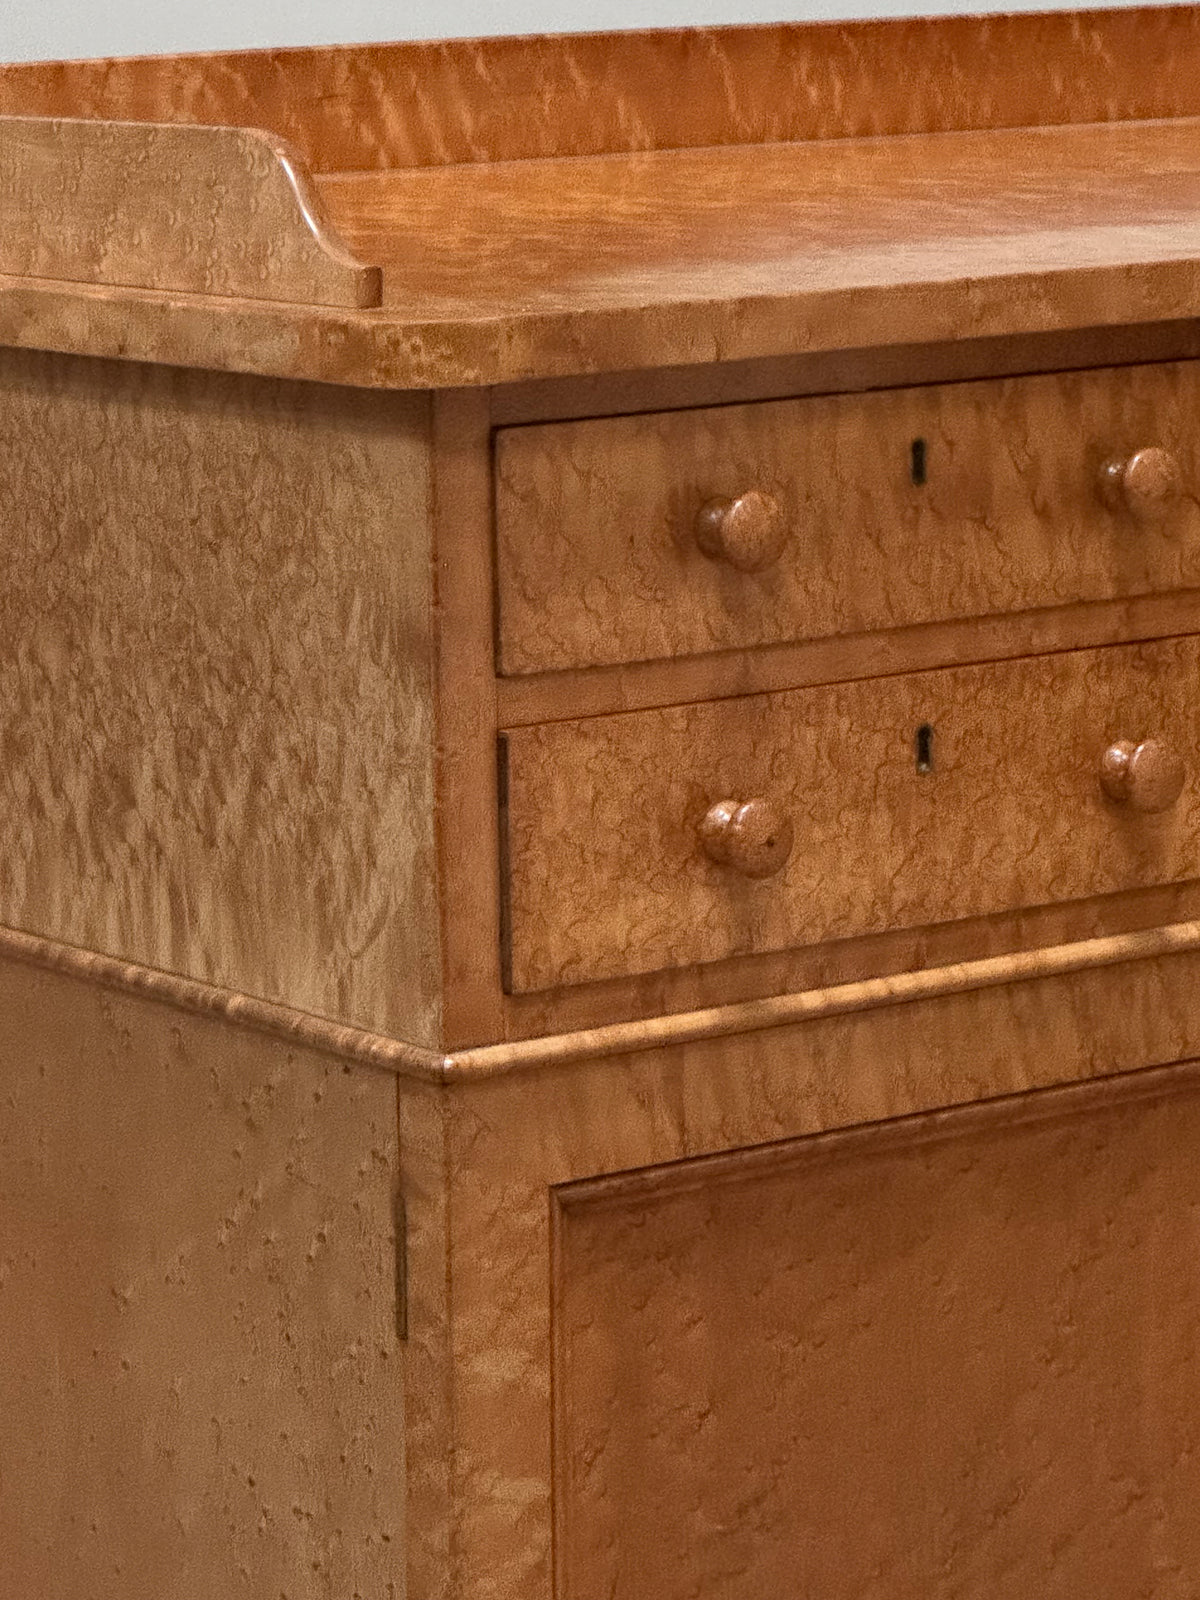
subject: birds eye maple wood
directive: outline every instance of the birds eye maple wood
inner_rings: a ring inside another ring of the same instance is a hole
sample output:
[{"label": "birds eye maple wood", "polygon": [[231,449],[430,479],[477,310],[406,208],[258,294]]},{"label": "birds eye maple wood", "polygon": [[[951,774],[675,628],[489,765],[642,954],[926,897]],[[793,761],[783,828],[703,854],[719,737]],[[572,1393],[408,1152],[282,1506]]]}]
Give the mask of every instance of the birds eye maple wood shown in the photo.
[{"label": "birds eye maple wood", "polygon": [[1195,1148],[1200,1052],[1200,336],[1200,7],[335,48],[0,68],[0,1346],[0,1587],[35,1600],[597,1600],[794,1600],[799,1592],[880,1600],[1185,1600],[1196,1576]]},{"label": "birds eye maple wood", "polygon": [[778,502],[771,496],[755,489],[733,499],[716,499],[705,502],[696,515],[694,527],[697,546],[712,559],[724,562],[741,572],[757,572],[773,565],[779,558],[787,541],[788,530]]},{"label": "birds eye maple wood", "polygon": [[[1200,584],[1200,463],[1192,420],[1200,403],[1200,365],[1169,363],[908,388],[504,429],[496,440],[500,663],[507,675],[621,663],[720,648],[754,646],[1091,599],[1114,599]],[[921,443],[919,482],[914,480],[912,452]]]}]

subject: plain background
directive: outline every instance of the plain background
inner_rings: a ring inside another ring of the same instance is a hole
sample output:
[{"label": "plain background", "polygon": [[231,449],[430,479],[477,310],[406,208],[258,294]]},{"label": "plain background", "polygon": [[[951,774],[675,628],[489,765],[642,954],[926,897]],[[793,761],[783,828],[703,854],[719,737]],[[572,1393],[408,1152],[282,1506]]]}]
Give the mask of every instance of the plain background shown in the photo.
[{"label": "plain background", "polygon": [[[0,61],[7,61],[424,38],[843,18],[944,12],[1058,9],[1046,0],[973,5],[953,0],[929,0],[922,5],[903,0],[807,0],[799,6],[779,0],[605,0],[429,0],[403,6],[383,0],[149,0],[0,0]],[[1063,10],[1072,5],[1106,0],[1064,0]]]}]

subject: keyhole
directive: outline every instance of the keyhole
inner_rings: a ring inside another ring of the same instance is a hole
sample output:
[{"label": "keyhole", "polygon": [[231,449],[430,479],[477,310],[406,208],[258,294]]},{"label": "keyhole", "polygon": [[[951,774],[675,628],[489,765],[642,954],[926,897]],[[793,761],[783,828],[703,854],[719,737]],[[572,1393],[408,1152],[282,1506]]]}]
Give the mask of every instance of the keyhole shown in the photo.
[{"label": "keyhole", "polygon": [[926,441],[922,438],[917,438],[912,441],[910,448],[910,470],[911,480],[914,486],[923,486],[927,480],[927,456]]},{"label": "keyhole", "polygon": [[934,731],[931,724],[926,723],[921,725],[917,730],[915,738],[915,747],[916,769],[919,774],[927,774],[933,772],[933,743]]}]

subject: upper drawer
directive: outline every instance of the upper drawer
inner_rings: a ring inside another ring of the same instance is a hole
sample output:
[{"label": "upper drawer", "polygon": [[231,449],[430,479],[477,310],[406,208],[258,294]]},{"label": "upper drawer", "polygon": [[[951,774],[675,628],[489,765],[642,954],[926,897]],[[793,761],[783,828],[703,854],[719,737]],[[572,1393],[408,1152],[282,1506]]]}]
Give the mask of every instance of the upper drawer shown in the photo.
[{"label": "upper drawer", "polygon": [[500,670],[507,674],[643,660],[1200,586],[1200,363],[1190,362],[946,385],[506,429],[496,440]]},{"label": "upper drawer", "polygon": [[[936,671],[522,728],[507,734],[507,876],[512,989],[519,992],[759,953],[896,928],[919,926],[1200,877],[1200,639],[1188,638]],[[1122,801],[1101,786],[1106,751],[1149,744],[1137,761],[1135,790]],[[720,802],[761,802],[721,832]]]}]

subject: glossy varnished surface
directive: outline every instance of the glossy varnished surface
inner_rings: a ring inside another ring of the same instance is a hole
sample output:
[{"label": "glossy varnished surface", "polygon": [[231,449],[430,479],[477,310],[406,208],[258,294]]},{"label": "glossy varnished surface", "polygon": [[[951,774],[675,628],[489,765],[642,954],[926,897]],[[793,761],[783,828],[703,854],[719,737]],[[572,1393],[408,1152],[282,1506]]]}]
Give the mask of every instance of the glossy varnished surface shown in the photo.
[{"label": "glossy varnished surface", "polygon": [[[49,935],[1,934],[0,1571],[30,1597],[416,1600],[795,1599],[796,1585],[964,1600],[1190,1600],[1194,1296],[1163,1289],[1188,1271],[1197,1071],[1200,944],[1194,413],[1190,368],[1041,379],[1030,409],[1018,376],[1196,356],[1200,10],[1153,11],[295,52],[0,70],[0,111],[262,125],[296,139],[355,250],[387,280],[379,310],[271,304],[259,259],[243,298],[8,278],[0,286],[0,339],[173,363],[177,370],[8,355],[0,370],[0,485],[9,511],[0,628],[1,916]],[[639,497],[677,513],[699,467],[789,466],[816,410],[846,408],[854,470],[815,449],[804,480],[858,495],[827,510],[846,543],[820,581],[770,560],[789,485],[712,484],[703,560],[729,580],[787,580],[776,610],[722,612],[720,583],[672,614],[656,566],[637,555]],[[894,483],[876,448],[891,403],[900,432],[926,438],[926,484]],[[206,365],[447,393],[410,397],[197,374]],[[521,675],[497,674],[496,555],[528,607],[503,641]],[[1072,1084],[1056,1143],[1029,1122],[1029,1092]],[[1016,1095],[933,1128],[880,1124]],[[729,451],[695,409],[736,404]],[[973,412],[927,386],[982,379]],[[812,1137],[854,1128],[831,1163]]]},{"label": "glossy varnished surface", "polygon": [[[452,1531],[454,1582],[473,1600],[544,1600],[565,1593],[561,1568],[554,1588],[553,1506],[565,1455],[553,1444],[554,1338],[569,1287],[557,1265],[554,1186],[911,1114],[1196,1056],[1200,1019],[1190,999],[1200,971],[1195,952],[972,992],[674,1048],[648,1047],[602,1061],[564,1060],[560,1070],[516,1073],[454,1088],[444,1101],[440,1157],[449,1173],[448,1252],[458,1269],[427,1259],[419,1286],[436,1310],[414,1324],[414,1339],[446,1337],[450,1411],[457,1441],[440,1528]],[[1128,1571],[1152,1581],[1159,1575],[1147,1555],[1092,1591],[1099,1600],[1129,1600]],[[1100,1083],[1081,1093],[1077,1125],[1083,1130],[1087,1104],[1103,1106],[1109,1090]],[[1003,1362],[1004,1338],[990,1328],[979,1359]],[[733,1319],[753,1312],[739,1301],[736,1273],[721,1314]],[[586,1404],[602,1409],[606,1395],[629,1396],[598,1381]],[[655,1345],[664,1375],[678,1353],[672,1340]],[[712,1416],[712,1427],[737,1429],[736,1412],[723,1408]],[[716,1531],[709,1528],[705,1550],[721,1566]],[[604,1311],[615,1318],[636,1311],[624,1300]],[[429,1110],[427,1089],[413,1107],[424,1123]],[[1135,1516],[1141,1479],[1133,1479],[1130,1510]],[[401,1112],[403,1145],[410,1112],[404,1095]],[[1183,1226],[1167,1209],[1162,1227]],[[1170,1294],[1159,1279],[1146,1294]],[[688,1515],[686,1493],[672,1515]],[[755,1249],[748,1232],[740,1254]]]},{"label": "glossy varnished surface", "polygon": [[666,148],[1200,114],[1200,19],[1192,6],[1059,13],[897,19],[868,22],[458,40],[21,65],[0,68],[0,113],[229,124],[268,127],[293,140],[315,171],[375,169]]},{"label": "glossy varnished surface", "polygon": [[[321,180],[365,270],[349,266],[303,310],[269,306],[270,259],[246,244],[274,212],[255,199],[210,252],[190,253],[210,294],[224,280],[220,303],[194,290],[186,272],[171,282],[162,259],[112,277],[90,267],[77,287],[16,275],[0,279],[0,341],[40,347],[380,386],[443,387],[949,337],[1028,332],[1189,316],[1194,308],[1196,162],[1188,119],[1200,115],[1200,27],[1194,7],[1165,9],[458,42],[13,67],[0,70],[0,112],[11,115],[263,127],[291,141]],[[166,258],[212,197],[208,161],[182,166],[172,158],[153,163],[156,206],[130,192],[75,253],[95,264],[105,236],[143,238],[152,258],[162,195],[182,220],[158,242]],[[331,311],[321,300],[363,305],[375,296],[374,265],[385,266],[384,312]],[[96,128],[97,155],[117,133]]]},{"label": "glossy varnished surface", "polygon": [[[507,837],[513,991],[530,990],[1073,899],[1200,876],[1200,734],[1191,687],[1200,668],[1200,644],[1183,640],[994,664],[517,730],[508,735]],[[705,812],[720,799],[765,798],[795,826],[789,860],[776,875],[757,882],[707,857],[700,840]],[[1104,751],[1115,739],[1161,738],[1180,754],[1190,775],[1184,798],[1161,815],[1139,814],[1105,797],[1100,786]],[[919,729],[929,729],[928,770],[922,770]]]},{"label": "glossy varnished surface", "polygon": [[[935,336],[930,317],[957,336],[1084,323],[1101,303],[1113,321],[1146,315],[1143,277],[1134,310],[1134,268],[1191,284],[1200,178],[1196,125],[1180,122],[672,152],[324,178],[320,186],[336,226],[362,259],[381,263],[386,313],[443,325],[447,344],[469,339],[468,316],[506,326],[500,375],[519,376],[521,359],[564,371],[556,348],[573,328],[577,363],[650,365]],[[637,322],[643,342],[638,356],[624,342]],[[1150,302],[1168,316],[1172,302],[1154,290]]]},{"label": "glossy varnished surface", "polygon": [[[683,411],[501,430],[496,445],[500,666],[507,673],[594,666],[856,632],[1200,586],[1200,457],[1193,446],[1200,399],[1200,363],[1179,363]],[[749,573],[700,549],[698,513],[716,497],[767,497],[778,510],[777,558]],[[1149,444],[1173,447],[1180,491],[1153,522],[1104,494],[1104,463]]]},{"label": "glossy varnished surface", "polygon": [[84,286],[76,288],[11,277],[0,281],[0,336],[4,341],[374,385],[441,387],[943,339],[1040,332],[1190,316],[1194,310],[1200,165],[1193,121],[713,149],[502,163],[323,178],[319,183],[334,226],[360,260],[383,268],[382,309],[356,312]]},{"label": "glossy varnished surface", "polygon": [[384,306],[448,312],[464,294],[485,314],[603,310],[852,289],[859,293],[897,283],[995,277],[1036,267],[1081,269],[1180,259],[1200,242],[1196,213],[1200,192],[1199,121],[1185,120],[702,149],[326,176],[317,180],[337,227],[362,257],[385,266]]}]

